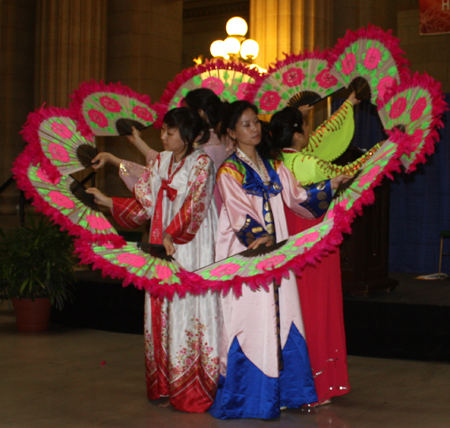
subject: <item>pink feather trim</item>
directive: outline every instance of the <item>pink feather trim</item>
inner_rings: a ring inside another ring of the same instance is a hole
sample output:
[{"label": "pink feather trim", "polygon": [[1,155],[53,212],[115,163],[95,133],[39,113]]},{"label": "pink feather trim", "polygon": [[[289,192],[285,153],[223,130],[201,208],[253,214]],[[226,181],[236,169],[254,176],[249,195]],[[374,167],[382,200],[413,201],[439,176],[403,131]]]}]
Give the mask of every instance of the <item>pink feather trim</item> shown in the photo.
[{"label": "pink feather trim", "polygon": [[174,79],[168,83],[157,105],[165,113],[158,117],[158,119],[153,126],[157,127],[161,127],[163,122],[163,117],[169,107],[171,101],[180,88],[194,77],[208,71],[217,70],[231,70],[240,72],[247,75],[256,80],[261,75],[257,70],[249,68],[246,64],[238,61],[215,59],[209,60],[207,59],[204,64],[200,64],[186,69],[176,75]]},{"label": "pink feather trim", "polygon": [[42,122],[53,117],[67,117],[75,121],[76,120],[72,113],[67,109],[54,107],[47,107],[43,106],[28,115],[27,120],[23,127],[22,131],[20,132],[27,143],[27,154],[24,156],[28,156],[33,165],[40,163],[43,169],[44,169],[51,180],[54,180],[62,176],[58,170],[45,155],[40,145],[39,130]]},{"label": "pink feather trim", "polygon": [[246,98],[248,101],[253,102],[260,88],[269,76],[271,74],[275,73],[282,68],[288,65],[292,64],[296,62],[301,61],[308,59],[312,59],[327,60],[328,49],[321,51],[317,48],[316,50],[312,51],[305,50],[304,52],[298,54],[290,53],[284,53],[285,57],[283,60],[278,60],[273,63],[269,64],[269,68],[267,73],[259,74],[256,79],[254,84],[249,87]]},{"label": "pink feather trim", "polygon": [[351,225],[356,215],[361,214],[364,206],[373,203],[375,198],[373,189],[381,183],[382,179],[386,176],[392,179],[392,173],[400,171],[400,156],[408,145],[404,140],[410,137],[395,129],[392,133],[390,140],[398,144],[396,152],[385,166],[377,177],[348,211],[337,205],[334,209],[334,224],[330,232],[326,235],[312,247],[283,265],[272,270],[268,270],[252,277],[245,278],[238,276],[226,281],[214,280],[206,280],[194,272],[182,270],[177,274],[181,281],[180,285],[169,285],[155,279],[150,280],[146,278],[138,277],[119,266],[114,265],[94,252],[88,243],[78,239],[75,245],[83,263],[93,264],[94,269],[101,269],[104,275],[109,275],[115,278],[124,279],[124,287],[131,283],[139,289],[144,289],[149,292],[155,297],[172,299],[175,293],[181,296],[188,292],[194,295],[203,294],[208,290],[225,294],[232,292],[238,297],[242,294],[242,288],[245,284],[253,290],[266,289],[274,280],[279,282],[291,271],[299,275],[306,265],[315,265],[323,257],[335,249],[343,240],[342,233],[351,233]]},{"label": "pink feather trim", "polygon": [[82,111],[82,107],[84,99],[94,93],[101,92],[108,92],[133,98],[141,102],[151,109],[154,110],[158,118],[164,113],[156,103],[153,107],[150,103],[151,101],[148,95],[137,93],[127,86],[122,84],[119,82],[106,84],[102,81],[98,82],[93,79],[89,81],[81,83],[78,89],[71,94],[72,101],[69,107],[70,110],[76,119],[78,124],[78,129],[83,136],[90,137],[94,135],[91,130],[84,117]]},{"label": "pink feather trim", "polygon": [[[382,109],[389,101],[394,96],[411,88],[420,87],[429,92],[431,97],[432,111],[432,120],[429,127],[430,130],[420,151],[417,153],[413,162],[409,167],[407,171],[409,173],[417,169],[417,164],[426,162],[426,155],[431,155],[435,149],[435,144],[439,138],[438,129],[443,127],[442,116],[449,108],[445,100],[445,95],[442,91],[441,84],[426,73],[422,74],[417,72],[413,75],[406,78],[395,88],[387,94],[377,108]],[[411,138],[405,135],[405,139],[402,142],[405,149],[404,153],[409,156],[412,147]],[[393,130],[384,130],[390,135],[392,135]],[[410,146],[408,151],[406,146]]]},{"label": "pink feather trim", "polygon": [[178,285],[176,284],[168,285],[156,279],[151,279],[144,277],[140,277],[126,270],[126,268],[116,265],[94,252],[89,242],[79,238],[75,242],[75,251],[79,256],[83,264],[91,264],[93,269],[101,269],[103,277],[107,276],[124,280],[123,287],[133,284],[136,288],[144,290],[148,292],[154,297],[162,299],[165,298],[172,300],[175,293],[182,297],[188,292],[197,295],[206,293],[207,289],[202,282],[190,285],[182,284]]},{"label": "pink feather trim", "polygon": [[70,219],[58,210],[47,203],[39,194],[35,189],[28,177],[27,172],[30,165],[33,161],[33,151],[27,148],[14,160],[12,171],[18,187],[25,193],[26,198],[31,199],[32,203],[36,210],[48,216],[52,221],[60,226],[62,230],[67,230],[70,235],[76,236],[88,241],[97,241],[103,243],[110,242],[119,247],[124,245],[125,241],[121,236],[113,234],[95,234],[83,228],[82,226],[74,224]]},{"label": "pink feather trim", "polygon": [[338,39],[338,41],[332,49],[330,49],[328,56],[328,66],[331,69],[348,46],[360,39],[373,39],[383,43],[390,52],[395,62],[399,73],[401,83],[410,73],[409,69],[410,63],[406,58],[405,53],[399,46],[400,40],[392,35],[392,30],[386,31],[379,27],[371,24],[368,24],[367,28],[364,27],[354,31],[348,29],[343,38]]}]

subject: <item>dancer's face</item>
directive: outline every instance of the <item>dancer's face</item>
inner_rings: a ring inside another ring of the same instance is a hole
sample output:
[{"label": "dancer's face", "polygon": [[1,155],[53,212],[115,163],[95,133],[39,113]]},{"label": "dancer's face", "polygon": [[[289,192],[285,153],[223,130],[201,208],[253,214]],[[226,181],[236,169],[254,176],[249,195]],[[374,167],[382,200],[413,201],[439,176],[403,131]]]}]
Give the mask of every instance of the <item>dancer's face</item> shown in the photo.
[{"label": "dancer's face", "polygon": [[187,148],[187,144],[183,141],[177,128],[169,128],[166,123],[162,125],[161,132],[161,140],[164,146],[164,150],[173,152],[176,157],[182,157]]},{"label": "dancer's face", "polygon": [[228,132],[231,138],[236,140],[239,147],[249,145],[254,146],[258,145],[261,141],[261,124],[259,119],[257,115],[253,110],[249,108],[244,111],[241,116],[237,122],[234,130],[229,129]]}]

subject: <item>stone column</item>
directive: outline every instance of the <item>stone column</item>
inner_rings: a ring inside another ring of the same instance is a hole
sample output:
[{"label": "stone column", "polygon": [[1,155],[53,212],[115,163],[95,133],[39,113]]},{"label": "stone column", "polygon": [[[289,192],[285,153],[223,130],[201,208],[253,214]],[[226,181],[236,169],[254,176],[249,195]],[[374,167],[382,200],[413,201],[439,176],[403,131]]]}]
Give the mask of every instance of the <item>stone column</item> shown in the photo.
[{"label": "stone column", "polygon": [[[0,56],[1,60],[0,75],[0,101],[1,105],[0,124],[0,186],[12,175],[11,169],[13,161],[23,148],[24,144],[19,134],[28,114],[33,108],[34,39],[35,29],[35,14],[36,4],[35,0],[2,0],[0,7]],[[9,223],[18,223],[17,210],[19,192],[15,189],[15,183],[0,195],[0,211],[2,227]]]},{"label": "stone column", "polygon": [[[331,47],[334,43],[332,39],[332,19],[333,5],[331,1],[323,0],[250,0],[250,37],[254,39],[259,43],[260,51],[255,63],[264,68],[278,59],[284,59],[284,53],[300,53],[306,49],[310,51],[316,48],[322,49]],[[323,101],[314,108],[314,117],[310,117],[310,126],[314,127],[320,124],[327,116],[327,104]]]},{"label": "stone column", "polygon": [[324,0],[250,0],[250,37],[258,41],[260,48],[260,53],[255,62],[263,67],[276,60],[285,58],[283,53],[299,53],[305,49],[311,50],[317,47],[323,49],[332,45],[332,2]]},{"label": "stone column", "polygon": [[[107,81],[120,82],[128,86],[136,92],[149,95],[153,104],[159,100],[167,84],[171,80],[181,71],[182,55],[183,0],[108,0],[108,31],[107,70],[106,75]],[[129,143],[125,137],[107,137],[104,142],[105,150],[113,153],[120,158],[134,161],[141,164],[145,162],[141,154]],[[100,186],[104,188],[108,194],[118,196],[126,196],[131,195],[117,175],[117,168],[107,167],[105,171],[105,176],[100,178]],[[160,131],[150,128],[142,132],[142,138],[157,150],[163,150],[160,141]]]},{"label": "stone column", "polygon": [[91,79],[101,80],[105,78],[106,48],[107,0],[39,0],[37,11],[36,61],[35,74],[35,105],[40,106],[44,101],[48,105],[60,107],[67,107],[69,103],[68,95],[83,81]]}]

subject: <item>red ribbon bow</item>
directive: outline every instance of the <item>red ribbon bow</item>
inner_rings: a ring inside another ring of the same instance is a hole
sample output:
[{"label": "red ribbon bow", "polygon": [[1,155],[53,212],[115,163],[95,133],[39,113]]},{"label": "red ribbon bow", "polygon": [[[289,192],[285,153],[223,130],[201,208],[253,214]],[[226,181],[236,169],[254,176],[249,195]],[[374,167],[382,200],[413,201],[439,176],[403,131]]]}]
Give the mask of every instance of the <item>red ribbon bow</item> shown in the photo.
[{"label": "red ribbon bow", "polygon": [[162,226],[162,203],[165,191],[170,201],[174,201],[177,195],[177,190],[170,187],[169,185],[172,180],[164,180],[164,178],[161,182],[161,186],[158,192],[152,223],[150,238],[150,243],[157,244],[162,244],[162,233],[163,235]]}]

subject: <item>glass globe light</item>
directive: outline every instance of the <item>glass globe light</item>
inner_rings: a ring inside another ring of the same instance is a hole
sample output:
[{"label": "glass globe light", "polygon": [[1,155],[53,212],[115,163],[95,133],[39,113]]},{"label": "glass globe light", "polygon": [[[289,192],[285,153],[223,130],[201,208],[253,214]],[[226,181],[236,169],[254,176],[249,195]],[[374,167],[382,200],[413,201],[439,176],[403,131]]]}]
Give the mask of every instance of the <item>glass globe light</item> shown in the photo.
[{"label": "glass globe light", "polygon": [[256,58],[259,52],[259,46],[257,42],[255,40],[251,39],[246,39],[242,44],[241,50],[241,54],[242,58],[247,59],[252,59]]},{"label": "glass globe light", "polygon": [[228,37],[224,42],[224,48],[225,52],[229,55],[236,54],[238,54],[240,50],[240,41],[233,37]]},{"label": "glass globe light", "polygon": [[214,57],[225,57],[226,53],[225,50],[224,41],[222,40],[216,40],[211,44],[210,49],[211,55]]},{"label": "glass globe light", "polygon": [[248,26],[246,22],[243,18],[239,17],[234,17],[229,20],[228,21],[226,25],[226,30],[228,35],[234,35],[245,36],[248,30]]}]

